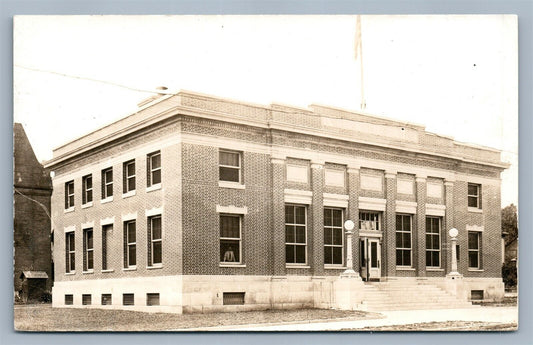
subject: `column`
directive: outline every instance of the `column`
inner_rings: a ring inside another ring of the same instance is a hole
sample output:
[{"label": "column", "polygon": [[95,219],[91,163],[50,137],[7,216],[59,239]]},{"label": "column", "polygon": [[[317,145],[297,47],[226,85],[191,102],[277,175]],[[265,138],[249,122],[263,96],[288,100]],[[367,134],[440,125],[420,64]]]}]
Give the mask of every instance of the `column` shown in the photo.
[{"label": "column", "polygon": [[283,276],[286,274],[285,263],[285,226],[284,191],[285,159],[271,157],[272,177],[272,196],[271,200],[272,204],[272,249],[273,271],[273,276]]},{"label": "column", "polygon": [[311,161],[311,188],[313,193],[311,209],[312,217],[312,221],[311,228],[307,231],[312,233],[309,240],[313,242],[307,244],[311,250],[309,254],[310,256],[309,260],[312,266],[313,275],[318,276],[324,276],[324,233],[323,226],[324,222],[323,217],[323,196],[324,174],[324,162],[318,161]]},{"label": "column", "polygon": [[454,213],[453,190],[454,185],[453,181],[446,180],[444,183],[445,191],[445,202],[446,210],[445,216],[443,220],[443,229],[442,234],[447,240],[445,241],[451,245],[447,246],[443,246],[443,250],[442,254],[443,258],[443,268],[448,272],[450,271],[451,267],[452,256],[450,255],[452,248],[451,249],[452,242],[448,240],[448,231],[454,227],[454,221],[453,217]]},{"label": "column", "polygon": [[395,239],[396,223],[395,219],[396,211],[396,196],[397,192],[396,183],[396,171],[385,171],[385,187],[387,204],[386,205],[385,221],[386,227],[383,233],[382,250],[382,275],[387,276],[395,276],[396,260],[396,243]]},{"label": "column", "polygon": [[345,216],[345,220],[349,219],[353,221],[355,225],[355,229],[353,230],[352,241],[352,247],[353,269],[359,275],[360,266],[359,247],[359,216],[358,201],[359,195],[360,173],[359,166],[348,166],[347,172],[348,178],[348,192],[349,198],[347,214]]},{"label": "column", "polygon": [[414,252],[417,257],[416,261],[417,276],[422,277],[426,277],[426,249],[425,232],[426,210],[426,199],[427,195],[426,176],[416,175],[416,190],[417,208],[416,223],[417,227],[416,236],[416,247],[414,248]]}]

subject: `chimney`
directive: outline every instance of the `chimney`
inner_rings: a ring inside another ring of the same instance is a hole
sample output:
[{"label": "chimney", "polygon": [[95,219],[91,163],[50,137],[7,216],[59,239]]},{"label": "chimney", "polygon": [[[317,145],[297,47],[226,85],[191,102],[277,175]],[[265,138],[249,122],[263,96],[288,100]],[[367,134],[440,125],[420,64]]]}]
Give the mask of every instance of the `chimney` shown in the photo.
[{"label": "chimney", "polygon": [[158,86],[160,87],[156,87],[155,90],[156,94],[138,103],[138,107],[141,107],[154,101],[162,96],[167,95],[166,90],[168,90],[168,88],[164,86]]}]

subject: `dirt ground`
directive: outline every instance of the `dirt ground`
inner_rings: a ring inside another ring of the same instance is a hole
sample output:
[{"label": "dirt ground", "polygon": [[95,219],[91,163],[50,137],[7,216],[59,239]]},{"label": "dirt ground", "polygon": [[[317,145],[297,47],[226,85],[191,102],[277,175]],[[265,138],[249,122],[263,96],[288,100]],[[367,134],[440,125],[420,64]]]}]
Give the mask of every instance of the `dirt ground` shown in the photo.
[{"label": "dirt ground", "polygon": [[228,313],[190,314],[148,313],[118,310],[59,308],[53,308],[49,305],[16,305],[14,311],[14,326],[17,331],[149,331],[159,331],[216,326],[289,322],[320,320],[353,320],[379,317],[379,314],[356,311],[347,311],[316,309],[290,310],[274,310]]},{"label": "dirt ground", "polygon": [[[387,326],[357,329],[352,329],[355,331],[513,331],[517,330],[517,323],[491,323],[483,322],[461,321],[448,321],[446,322],[438,322],[418,323],[403,325],[391,326]],[[343,331],[351,331],[351,329],[343,329]]]}]

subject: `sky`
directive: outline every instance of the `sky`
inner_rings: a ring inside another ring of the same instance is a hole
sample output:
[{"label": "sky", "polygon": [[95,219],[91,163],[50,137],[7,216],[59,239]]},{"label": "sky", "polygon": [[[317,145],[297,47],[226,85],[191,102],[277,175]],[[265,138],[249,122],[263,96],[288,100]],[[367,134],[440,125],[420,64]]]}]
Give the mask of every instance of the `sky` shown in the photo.
[{"label": "sky", "polygon": [[[518,98],[517,17],[500,15],[452,16],[361,16],[362,52],[355,59],[356,15],[345,16],[16,16],[14,27],[14,120],[23,124],[38,159],[42,161],[52,158],[52,149],[135,111],[138,102],[150,96],[157,86],[166,86],[171,91],[188,90],[265,105],[275,102],[304,107],[314,103],[359,111],[363,86],[367,113],[426,126],[427,131],[451,137],[458,141],[502,149],[502,160],[511,163],[511,168],[502,173],[502,206],[518,202]],[[361,77],[361,55],[363,59],[363,81]]]}]

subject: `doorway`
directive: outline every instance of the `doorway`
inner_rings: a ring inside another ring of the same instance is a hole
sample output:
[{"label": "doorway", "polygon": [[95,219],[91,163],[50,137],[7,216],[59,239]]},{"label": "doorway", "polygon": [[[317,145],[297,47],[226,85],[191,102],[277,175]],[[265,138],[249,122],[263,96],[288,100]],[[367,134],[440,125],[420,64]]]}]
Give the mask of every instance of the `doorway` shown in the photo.
[{"label": "doorway", "polygon": [[360,270],[362,278],[366,281],[375,280],[381,280],[381,246],[379,238],[362,238],[360,241]]}]

